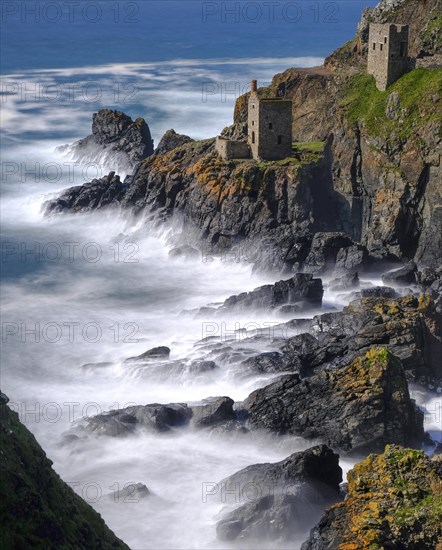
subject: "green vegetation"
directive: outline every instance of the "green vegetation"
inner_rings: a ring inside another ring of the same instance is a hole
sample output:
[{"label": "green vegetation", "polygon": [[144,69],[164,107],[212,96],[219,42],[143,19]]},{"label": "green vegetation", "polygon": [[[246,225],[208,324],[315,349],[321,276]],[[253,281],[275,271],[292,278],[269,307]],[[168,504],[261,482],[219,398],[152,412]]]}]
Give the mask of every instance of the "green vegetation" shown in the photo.
[{"label": "green vegetation", "polygon": [[[418,68],[406,74],[392,85],[387,91],[381,92],[376,87],[374,78],[366,74],[361,74],[350,77],[341,106],[350,122],[363,122],[367,130],[370,134],[382,137],[388,137],[394,134],[400,138],[407,139],[421,126],[428,121],[440,121],[440,101],[442,101],[442,69],[428,69]],[[397,92],[399,99],[399,105],[391,119],[387,115],[387,99],[393,92]],[[433,97],[438,97],[439,101],[434,101]]]},{"label": "green vegetation", "polygon": [[294,158],[298,160],[302,165],[311,164],[315,163],[321,160],[323,156],[325,146],[325,142],[319,141],[314,141],[312,142],[293,142],[293,148]]},{"label": "green vegetation", "polygon": [[270,168],[274,168],[282,166],[288,167],[289,166],[300,166],[301,164],[300,159],[292,157],[288,157],[280,160],[270,161],[263,161],[255,162],[259,169],[264,171]]},{"label": "green vegetation", "polygon": [[442,42],[442,15],[438,14],[434,18],[430,20],[423,34],[423,41],[429,41],[433,42],[435,47],[441,46]]},{"label": "green vegetation", "polygon": [[345,542],[339,547],[346,550],[357,550],[361,548],[380,548],[439,549],[442,542],[442,479],[440,473],[441,464],[440,459],[430,460],[422,451],[401,448],[395,445],[388,445],[383,454],[369,456],[353,468],[348,474],[348,487],[349,495],[346,501],[338,506],[345,509],[346,517]]},{"label": "green vegetation", "polygon": [[293,142],[293,148],[298,152],[313,152],[320,153],[324,152],[325,144],[325,142],[321,141],[316,141],[312,142]]},{"label": "green vegetation", "polygon": [[20,422],[16,413],[11,411],[2,401],[0,405],[0,464],[2,472],[0,479],[0,515],[2,519],[1,548],[58,548],[66,550],[95,548],[108,549],[129,549],[107,527],[99,514],[95,511],[66,484],[58,476],[52,469],[52,464],[30,432]]}]

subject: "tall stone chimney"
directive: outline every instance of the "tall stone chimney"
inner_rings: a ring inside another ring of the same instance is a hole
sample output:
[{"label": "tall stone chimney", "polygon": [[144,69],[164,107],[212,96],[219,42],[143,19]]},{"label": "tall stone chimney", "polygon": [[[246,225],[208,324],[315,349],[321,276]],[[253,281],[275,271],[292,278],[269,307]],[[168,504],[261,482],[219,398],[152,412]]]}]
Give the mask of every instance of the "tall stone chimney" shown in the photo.
[{"label": "tall stone chimney", "polygon": [[256,93],[257,91],[257,80],[252,80],[251,83],[251,93]]}]

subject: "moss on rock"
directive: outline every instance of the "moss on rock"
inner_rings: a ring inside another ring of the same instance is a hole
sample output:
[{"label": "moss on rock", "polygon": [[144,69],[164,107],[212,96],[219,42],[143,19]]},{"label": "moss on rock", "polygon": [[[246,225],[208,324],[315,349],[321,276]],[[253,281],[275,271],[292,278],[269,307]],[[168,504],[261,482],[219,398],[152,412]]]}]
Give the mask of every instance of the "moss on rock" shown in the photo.
[{"label": "moss on rock", "polygon": [[310,538],[303,546],[303,550],[333,548],[344,550],[395,548],[411,550],[442,549],[442,457],[430,459],[424,452],[392,445],[387,445],[383,454],[372,454],[354,467],[348,474],[348,493],[345,501],[331,507],[312,531]]},{"label": "moss on rock", "polygon": [[108,528],[99,514],[62,481],[52,468],[52,464],[34,437],[20,421],[17,414],[8,408],[3,397],[0,406],[0,464],[2,472],[0,479],[1,548],[10,549],[21,549],[36,548],[72,550],[85,549],[128,549],[129,547],[116,537],[112,531]]}]

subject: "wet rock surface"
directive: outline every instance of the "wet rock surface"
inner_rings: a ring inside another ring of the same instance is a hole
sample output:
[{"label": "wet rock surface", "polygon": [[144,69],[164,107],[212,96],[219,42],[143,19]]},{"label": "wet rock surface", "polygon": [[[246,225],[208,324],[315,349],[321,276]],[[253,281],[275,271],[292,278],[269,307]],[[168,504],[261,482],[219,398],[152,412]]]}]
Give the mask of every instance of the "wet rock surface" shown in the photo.
[{"label": "wet rock surface", "polygon": [[109,166],[117,172],[132,172],[140,162],[153,154],[153,143],[149,127],[143,118],[138,118],[134,121],[125,113],[108,109],[102,109],[93,114],[92,133],[84,139],[80,140],[69,146],[59,147],[60,152],[68,152],[80,161],[95,162]]},{"label": "wet rock surface", "polygon": [[220,309],[235,311],[246,309],[273,309],[281,306],[298,305],[300,310],[321,306],[323,294],[323,288],[321,279],[314,279],[312,275],[299,273],[295,275],[290,279],[278,282],[273,285],[266,285],[258,288],[250,292],[232,296],[226,300]]},{"label": "wet rock surface", "polygon": [[85,429],[86,432],[98,435],[104,435],[113,437],[124,436],[134,433],[136,429],[141,428],[152,431],[163,432],[167,432],[173,428],[182,427],[188,423],[192,415],[191,409],[185,404],[173,404],[166,405],[156,404],[151,404],[144,406],[134,406],[119,410],[114,410],[87,419]]},{"label": "wet rock surface", "polygon": [[254,392],[243,402],[247,415],[247,427],[254,429],[260,428],[282,434],[289,433],[309,438],[318,438],[334,448],[349,452],[360,450],[382,448],[387,443],[398,443],[404,445],[419,445],[423,438],[423,417],[409,396],[407,381],[401,362],[384,348],[373,348],[363,356],[356,359],[347,366],[336,369],[325,369],[318,374],[303,380],[297,375],[286,375],[276,382]]},{"label": "wet rock surface", "polygon": [[165,360],[169,359],[170,353],[171,351],[169,347],[165,346],[159,346],[146,351],[138,356],[127,358],[124,362],[139,362],[161,360]]},{"label": "wet rock surface", "polygon": [[416,284],[416,278],[417,268],[416,264],[412,263],[401,268],[390,271],[382,275],[382,280],[385,285],[400,286],[406,286],[412,284]]},{"label": "wet rock surface", "polygon": [[295,453],[279,463],[271,464],[258,464],[250,466],[223,480],[220,484],[227,494],[236,495],[239,500],[245,503],[227,514],[217,525],[217,535],[219,539],[226,541],[240,540],[245,541],[261,540],[274,541],[288,540],[305,532],[305,525],[309,523],[313,517],[319,517],[321,508],[339,500],[339,484],[342,480],[342,471],[339,465],[339,458],[331,449],[324,445],[320,445],[307,450]]},{"label": "wet rock surface", "polygon": [[124,195],[125,190],[125,186],[118,175],[112,170],[109,174],[99,179],[95,179],[85,185],[73,187],[64,191],[62,195],[58,198],[53,200],[47,201],[43,204],[43,209],[46,214],[57,214],[68,211],[75,212],[89,211],[106,207],[111,203],[117,206],[120,198]]},{"label": "wet rock surface", "polygon": [[211,426],[236,419],[236,415],[233,409],[234,401],[228,397],[212,397],[203,400],[201,404],[192,406],[192,421],[195,426]]}]

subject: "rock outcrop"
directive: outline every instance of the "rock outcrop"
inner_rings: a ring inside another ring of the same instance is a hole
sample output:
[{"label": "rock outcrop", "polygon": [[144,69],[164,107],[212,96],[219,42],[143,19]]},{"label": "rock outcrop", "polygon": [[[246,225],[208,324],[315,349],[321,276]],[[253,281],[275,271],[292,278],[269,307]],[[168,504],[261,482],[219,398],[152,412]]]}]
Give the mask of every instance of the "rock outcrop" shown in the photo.
[{"label": "rock outcrop", "polygon": [[175,149],[180,146],[192,141],[191,137],[181,134],[177,134],[172,128],[164,134],[155,150],[155,154],[161,155]]},{"label": "rock outcrop", "polygon": [[402,548],[412,550],[440,550],[442,546],[442,461],[440,457],[430,459],[421,451],[406,449],[394,445],[386,447],[381,455],[371,455],[354,467],[348,474],[348,492],[344,501],[329,508],[312,531],[308,540],[302,545],[302,550],[360,550],[368,548]]},{"label": "rock outcrop", "polygon": [[439,359],[442,353],[442,316],[436,309],[435,303],[427,296],[423,296],[419,299],[412,296],[405,296],[400,298],[387,299],[382,297],[362,298],[351,303],[341,312],[324,314],[314,318],[311,325],[312,332],[318,339],[317,351],[310,357],[310,366],[327,363],[337,365],[355,356],[365,352],[372,346],[385,346],[402,361],[407,377],[416,382],[440,384],[442,380],[442,366]]},{"label": "rock outcrop", "polygon": [[347,366],[336,369],[326,369],[311,377],[303,380],[297,375],[287,375],[270,385],[255,391],[243,402],[247,415],[247,427],[254,429],[260,428],[282,434],[289,433],[312,439],[317,438],[334,448],[349,452],[379,449],[390,443],[405,445],[419,445],[423,440],[423,416],[410,398],[402,363],[385,348],[373,348]]},{"label": "rock outcrop", "polygon": [[217,534],[219,539],[226,541],[238,540],[246,541],[250,544],[254,541],[276,541],[289,540],[305,533],[306,525],[311,524],[315,517],[319,517],[321,509],[340,499],[339,485],[342,480],[342,471],[339,465],[339,456],[323,444],[301,452],[295,453],[279,463],[251,465],[220,482],[221,490],[227,495],[234,496],[236,502],[244,502],[241,506],[230,512],[217,524]]},{"label": "rock outcrop", "polygon": [[98,210],[108,206],[111,202],[114,206],[118,205],[117,197],[124,195],[125,187],[119,176],[113,171],[106,176],[99,179],[95,179],[86,185],[76,186],[68,189],[59,197],[53,200],[47,201],[43,204],[43,209],[46,214],[58,214],[66,211],[73,212],[83,212],[93,210]]},{"label": "rock outcrop", "polygon": [[248,309],[256,309],[271,310],[277,308],[284,309],[289,312],[300,311],[321,306],[324,292],[321,279],[314,279],[312,275],[299,273],[290,279],[283,281],[279,281],[272,285],[265,285],[252,291],[229,297],[218,310],[221,311],[240,311]]},{"label": "rock outcrop", "polygon": [[143,160],[154,153],[153,144],[149,127],[143,118],[138,118],[134,121],[127,115],[122,112],[107,109],[103,109],[93,114],[92,134],[83,139],[76,142],[69,146],[59,147],[60,152],[67,152],[73,155],[76,160],[87,162],[97,163],[120,173],[124,172],[129,173]]},{"label": "rock outcrop", "polygon": [[120,410],[112,410],[108,412],[97,415],[87,419],[85,428],[86,432],[114,437],[121,436],[125,436],[134,433],[136,429],[141,428],[150,431],[165,432],[177,427],[187,425],[192,415],[192,411],[185,403],[174,403],[166,405],[158,404],[152,404],[126,407]]},{"label": "rock outcrop", "polygon": [[2,473],[0,477],[0,514],[2,521],[1,544],[3,548],[72,548],[88,550],[92,548],[129,550],[128,546],[118,539],[106,525],[100,515],[96,512],[65,483],[59,477],[52,468],[52,464],[33,436],[20,422],[17,414],[6,406],[7,398],[1,393],[0,410],[0,439],[1,443],[0,462]]},{"label": "rock outcrop", "polygon": [[[230,250],[263,268],[274,268],[288,272],[316,269],[333,257],[347,270],[365,265],[366,258],[411,261],[436,268],[442,263],[442,192],[440,186],[441,152],[440,91],[442,70],[418,68],[405,75],[384,92],[377,91],[373,78],[365,70],[366,29],[368,21],[399,21],[410,25],[411,53],[440,51],[440,0],[385,1],[363,17],[356,38],[329,57],[324,67],[308,69],[290,69],[274,77],[270,86],[258,90],[260,97],[282,96],[293,101],[293,134],[298,141],[292,158],[277,162],[223,161],[214,153],[214,140],[194,142],[169,131],[155,154],[143,162],[123,187],[110,190],[106,184],[101,185],[102,199],[92,195],[89,205],[83,205],[82,210],[114,205],[157,213],[166,217],[176,213],[183,219],[189,246],[203,245],[206,255]],[[248,93],[237,100],[233,127],[223,130],[224,134],[238,138],[246,130]],[[85,197],[84,189],[70,190],[60,199],[65,207],[75,209],[80,196]],[[343,234],[349,242],[338,251],[323,233]],[[109,139],[107,130],[99,139]],[[326,257],[321,259],[322,246]]]},{"label": "rock outcrop", "polygon": [[103,435],[113,437],[123,437],[133,434],[138,430],[144,430],[156,432],[167,432],[173,429],[189,426],[190,421],[194,427],[204,428],[224,425],[229,428],[229,422],[236,426],[237,418],[233,408],[234,402],[228,397],[210,397],[194,404],[179,403],[136,405],[103,413],[95,416],[86,418],[69,432],[77,437],[89,434]]}]

